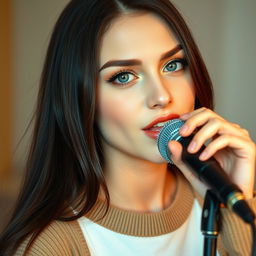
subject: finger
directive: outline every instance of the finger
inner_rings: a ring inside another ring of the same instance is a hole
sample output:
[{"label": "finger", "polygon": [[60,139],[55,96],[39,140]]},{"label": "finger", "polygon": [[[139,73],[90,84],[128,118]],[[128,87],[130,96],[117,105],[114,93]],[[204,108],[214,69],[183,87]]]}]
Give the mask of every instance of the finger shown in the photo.
[{"label": "finger", "polygon": [[247,140],[240,137],[227,134],[224,134],[211,141],[202,152],[199,157],[199,159],[203,161],[208,159],[213,156],[219,151],[225,148],[232,148],[237,157],[247,159],[254,159],[255,151],[255,146],[253,142]]},{"label": "finger", "polygon": [[201,126],[208,122],[209,120],[214,118],[217,119],[225,121],[224,120],[224,119],[211,110],[209,109],[204,108],[196,111],[194,111],[188,114],[190,116],[186,119],[185,123],[180,130],[180,134],[183,136],[189,136],[196,128]]},{"label": "finger", "polygon": [[[251,198],[254,185],[255,161],[255,151],[256,153],[255,144],[251,141],[245,140],[242,138],[228,135],[224,135],[219,137],[210,143],[204,150],[199,157],[200,160],[204,161],[209,159],[210,157],[214,156],[219,163],[222,168],[229,174],[235,184],[237,184],[242,190],[246,196],[246,198]],[[227,156],[225,160],[223,157],[223,154]]]},{"label": "finger", "polygon": [[214,138],[216,138],[216,136],[221,135],[227,134],[235,136],[242,137],[246,140],[247,136],[244,132],[244,129],[242,129],[236,125],[228,122],[224,120],[214,118],[209,120],[206,124],[197,131],[188,147],[188,151],[191,153],[195,153],[196,152],[201,148],[203,144],[205,144],[207,140]]},{"label": "finger", "polygon": [[205,107],[202,107],[200,108],[190,112],[185,113],[179,117],[181,118],[181,119],[185,121],[186,120],[190,118],[192,116],[202,112],[203,111],[207,110],[206,109]]},{"label": "finger", "polygon": [[[200,138],[200,142],[201,141],[205,141],[210,138],[216,134],[227,134],[225,133],[232,134],[238,136],[244,136],[251,140],[249,132],[245,129],[241,128],[238,124],[232,123],[227,121],[217,114],[211,110],[205,108],[201,108],[199,109],[186,114],[187,115],[189,115],[189,119],[187,119],[185,123],[181,128],[179,132],[181,135],[185,137],[191,135],[191,134],[196,128],[201,127],[206,127],[201,131],[204,132],[205,130],[205,133],[199,133]],[[208,124],[211,125],[215,126],[214,127],[209,128],[208,132],[207,130],[209,126],[204,126]],[[195,148],[196,144],[194,143],[193,142],[194,150],[196,150],[201,147]],[[205,137],[200,137],[203,135],[207,135],[207,138]],[[203,143],[201,142],[201,146]]]},{"label": "finger", "polygon": [[185,121],[192,118],[192,117],[203,116],[207,117],[208,116],[215,116],[220,118],[223,119],[222,117],[217,114],[217,113],[210,109],[203,107],[198,109],[197,109],[193,111],[186,113],[180,116],[181,119]]},{"label": "finger", "polygon": [[168,144],[169,149],[171,154],[171,159],[174,163],[174,164],[178,166],[182,164],[181,155],[182,149],[182,145],[177,141],[170,141]]}]

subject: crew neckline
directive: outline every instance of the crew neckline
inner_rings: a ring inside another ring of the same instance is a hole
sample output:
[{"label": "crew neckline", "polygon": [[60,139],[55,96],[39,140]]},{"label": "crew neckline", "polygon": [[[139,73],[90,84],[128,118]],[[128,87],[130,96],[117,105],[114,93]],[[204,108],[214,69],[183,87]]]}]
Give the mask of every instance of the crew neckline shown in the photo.
[{"label": "crew neckline", "polygon": [[170,206],[167,208],[158,212],[140,212],[122,209],[119,208],[113,205],[110,206],[105,216],[103,218],[106,208],[106,203],[99,199],[94,206],[85,216],[86,218],[106,228],[119,233],[135,236],[139,236],[143,237],[148,236],[156,236],[166,234],[176,230],[186,221],[191,211],[194,199],[193,191],[190,185],[183,175],[179,171],[176,173],[177,181],[177,188],[174,199]]}]

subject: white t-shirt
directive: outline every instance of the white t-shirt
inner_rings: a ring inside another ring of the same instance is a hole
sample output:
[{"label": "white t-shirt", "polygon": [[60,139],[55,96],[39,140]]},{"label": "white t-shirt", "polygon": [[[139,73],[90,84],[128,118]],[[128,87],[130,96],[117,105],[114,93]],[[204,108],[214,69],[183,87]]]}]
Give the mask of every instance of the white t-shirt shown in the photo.
[{"label": "white t-shirt", "polygon": [[114,256],[118,255],[127,256],[144,256],[142,255],[151,256],[168,256],[172,255],[179,256],[198,256],[203,255],[203,242],[204,238],[200,230],[201,216],[202,210],[197,200],[194,201],[190,214],[184,223],[177,229],[169,233],[157,236],[146,236],[148,237],[133,236],[116,232],[106,228],[92,221],[85,217],[81,217],[78,221],[83,233],[92,256]]}]

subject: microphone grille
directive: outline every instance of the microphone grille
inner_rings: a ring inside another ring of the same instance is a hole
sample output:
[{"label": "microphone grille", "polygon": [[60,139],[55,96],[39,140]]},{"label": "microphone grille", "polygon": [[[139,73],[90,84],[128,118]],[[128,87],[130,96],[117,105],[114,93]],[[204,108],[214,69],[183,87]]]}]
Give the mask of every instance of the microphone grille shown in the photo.
[{"label": "microphone grille", "polygon": [[185,122],[180,119],[174,119],[169,121],[164,125],[159,134],[158,137],[157,141],[158,149],[162,157],[168,162],[172,164],[174,164],[173,163],[170,156],[170,152],[168,148],[168,142],[172,140],[174,140],[178,141],[181,137],[179,133],[179,129],[183,126],[184,123]]}]

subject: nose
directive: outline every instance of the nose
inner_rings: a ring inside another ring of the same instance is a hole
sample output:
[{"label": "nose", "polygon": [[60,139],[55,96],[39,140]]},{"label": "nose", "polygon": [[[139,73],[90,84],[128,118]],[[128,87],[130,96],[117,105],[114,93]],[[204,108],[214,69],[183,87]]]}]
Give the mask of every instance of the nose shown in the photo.
[{"label": "nose", "polygon": [[147,102],[148,107],[152,109],[159,108],[163,108],[165,107],[172,102],[172,96],[167,81],[163,81],[163,79],[158,78],[153,80],[152,80],[148,87]]}]

